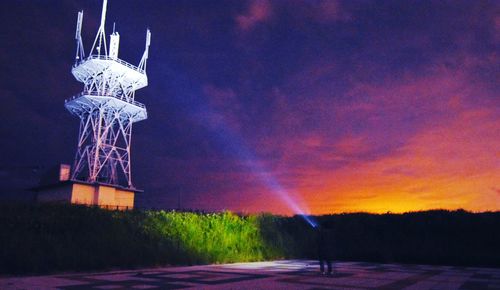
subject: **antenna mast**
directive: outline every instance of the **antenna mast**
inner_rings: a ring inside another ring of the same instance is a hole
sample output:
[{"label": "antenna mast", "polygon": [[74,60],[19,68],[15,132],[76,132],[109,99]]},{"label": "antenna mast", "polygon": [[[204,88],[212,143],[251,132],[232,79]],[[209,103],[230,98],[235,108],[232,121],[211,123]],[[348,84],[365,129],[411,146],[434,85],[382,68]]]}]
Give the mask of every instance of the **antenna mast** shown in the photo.
[{"label": "antenna mast", "polygon": [[[97,55],[100,56],[101,54],[102,48],[104,48],[104,55],[107,56],[107,49],[105,33],[105,23],[107,7],[107,0],[104,0],[103,3],[102,10],[100,27],[99,28],[90,53],[92,55],[94,48],[97,50]],[[96,44],[98,44],[97,48]]]},{"label": "antenna mast", "polygon": [[147,29],[146,35],[146,39],[145,50],[142,57],[140,62],[138,66],[138,68],[144,70],[142,71],[146,71],[146,63],[148,58],[150,42],[151,42],[151,33],[149,29]]},{"label": "antenna mast", "polygon": [[84,50],[83,43],[81,35],[82,24],[83,20],[83,10],[78,12],[78,16],[77,21],[75,36],[76,43],[77,49],[76,47],[75,63],[84,59],[85,55]]}]

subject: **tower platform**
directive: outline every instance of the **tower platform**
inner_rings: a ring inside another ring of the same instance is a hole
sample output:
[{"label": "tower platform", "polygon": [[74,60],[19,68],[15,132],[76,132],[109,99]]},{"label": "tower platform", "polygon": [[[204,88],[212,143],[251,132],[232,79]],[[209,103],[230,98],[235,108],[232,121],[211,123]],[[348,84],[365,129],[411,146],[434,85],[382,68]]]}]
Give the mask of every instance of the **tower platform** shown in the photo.
[{"label": "tower platform", "polygon": [[[106,55],[90,55],[89,57],[73,66],[72,73],[77,80],[87,85],[94,85],[94,89],[99,89],[108,91],[110,93],[117,91],[131,92],[147,86],[148,84],[148,79],[145,71],[142,69],[124,61],[118,58],[114,58]],[[97,87],[99,80],[106,80],[106,87],[102,88]]]},{"label": "tower platform", "polygon": [[133,123],[147,119],[147,113],[145,105],[139,102],[133,100],[129,100],[112,95],[101,95],[97,93],[87,92],[83,92],[66,100],[64,105],[70,113],[81,118],[81,117],[102,107],[106,107],[108,110],[112,110],[120,115],[123,115],[123,119],[129,120]]}]

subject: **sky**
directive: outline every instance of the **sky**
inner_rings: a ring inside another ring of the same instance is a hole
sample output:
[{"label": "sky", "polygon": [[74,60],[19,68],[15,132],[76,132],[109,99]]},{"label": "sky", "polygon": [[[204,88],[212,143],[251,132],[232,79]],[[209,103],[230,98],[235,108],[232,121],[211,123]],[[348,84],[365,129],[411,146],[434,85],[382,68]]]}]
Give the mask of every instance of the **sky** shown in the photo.
[{"label": "sky", "polygon": [[[151,29],[152,39],[148,68],[149,86],[136,92],[136,100],[145,104],[148,110],[148,120],[134,124],[132,147],[132,171],[134,186],[145,190],[136,196],[136,205],[143,208],[178,208],[214,211],[226,209],[241,212],[305,213],[320,214],[363,211],[377,213],[460,208],[472,211],[500,211],[500,5],[498,1],[337,1],[333,0],[161,1],[127,1],[109,0],[106,31],[111,33],[113,22],[121,36],[119,57],[137,66],[143,52],[146,27]],[[74,30],[78,11],[84,9],[83,39],[86,50],[90,50],[100,19],[101,1],[20,1],[2,1],[0,12],[0,62],[3,72],[0,82],[1,113],[0,132],[0,198],[21,199],[30,195],[25,189],[36,184],[41,172],[57,164],[74,162],[79,121],[64,108],[64,100],[84,89],[70,74],[75,54]]]}]

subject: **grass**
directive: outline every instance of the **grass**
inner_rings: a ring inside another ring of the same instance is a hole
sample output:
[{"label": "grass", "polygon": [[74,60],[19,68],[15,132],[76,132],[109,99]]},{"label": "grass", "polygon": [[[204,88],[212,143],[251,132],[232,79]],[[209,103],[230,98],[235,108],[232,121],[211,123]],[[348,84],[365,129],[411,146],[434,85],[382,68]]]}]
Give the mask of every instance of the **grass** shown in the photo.
[{"label": "grass", "polygon": [[[149,211],[110,211],[92,207],[68,205],[19,205],[0,205],[0,273],[9,274],[45,273],[63,271],[97,270],[115,268],[129,268],[162,265],[185,265],[269,260],[288,258],[315,258],[317,254],[315,232],[301,217],[285,217],[266,214],[241,216],[230,212],[212,213]],[[333,232],[332,244],[336,259],[388,262],[487,266],[500,267],[500,212],[475,214],[463,211],[430,211],[404,214],[343,214],[315,217],[318,221],[331,227]]]},{"label": "grass", "polygon": [[42,273],[72,270],[96,270],[116,267],[125,268],[171,264],[184,265],[249,261],[257,261],[290,257],[288,243],[294,244],[290,238],[280,234],[275,227],[284,218],[268,215],[239,216],[231,212],[207,213],[151,211],[109,211],[94,207],[67,205],[2,205],[0,211],[0,273],[18,274],[25,273]]}]

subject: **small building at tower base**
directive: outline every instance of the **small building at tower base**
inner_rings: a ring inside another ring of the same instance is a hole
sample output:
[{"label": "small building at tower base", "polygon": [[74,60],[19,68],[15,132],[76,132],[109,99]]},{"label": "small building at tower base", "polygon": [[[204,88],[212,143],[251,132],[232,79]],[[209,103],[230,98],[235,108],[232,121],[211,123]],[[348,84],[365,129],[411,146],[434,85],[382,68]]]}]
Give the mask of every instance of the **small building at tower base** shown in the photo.
[{"label": "small building at tower base", "polygon": [[39,185],[32,190],[36,192],[36,201],[42,203],[59,203],[78,204],[92,206],[97,206],[108,209],[127,210],[134,208],[135,193],[143,191],[129,188],[101,183],[88,183],[83,181],[70,179],[70,166],[62,163],[58,168],[48,171],[42,178]]}]

